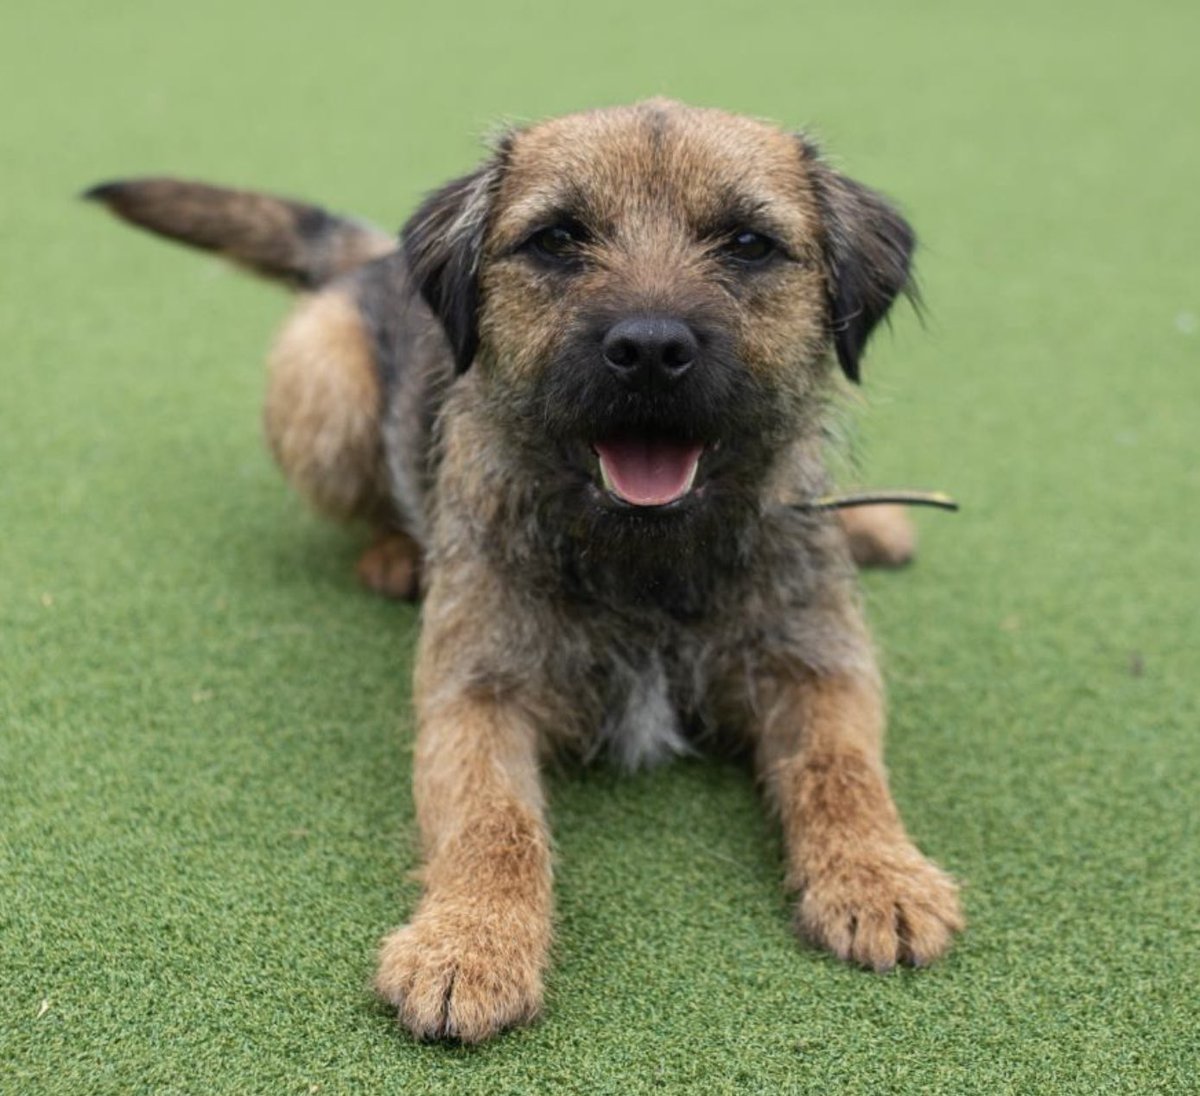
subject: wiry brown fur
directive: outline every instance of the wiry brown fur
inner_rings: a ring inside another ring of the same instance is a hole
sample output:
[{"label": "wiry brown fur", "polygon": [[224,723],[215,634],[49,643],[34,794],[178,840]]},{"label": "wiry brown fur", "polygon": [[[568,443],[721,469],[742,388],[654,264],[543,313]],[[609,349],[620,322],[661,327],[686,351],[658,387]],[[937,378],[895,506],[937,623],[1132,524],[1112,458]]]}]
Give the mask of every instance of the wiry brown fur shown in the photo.
[{"label": "wiry brown fur", "polygon": [[384,233],[370,225],[333,215],[314,205],[251,192],[164,177],[98,184],[84,193],[86,198],[104,203],[112,212],[135,225],[225,257],[254,272],[302,288],[314,288],[394,248],[394,242]]},{"label": "wiry brown fur", "polygon": [[269,448],[292,484],[316,509],[335,519],[384,514],[390,507],[380,430],[381,396],[374,356],[355,301],[343,290],[332,289],[303,301],[283,327],[269,356],[269,379],[263,422]]},{"label": "wiry brown fur", "polygon": [[[855,380],[866,341],[897,295],[911,290],[912,230],[882,197],[828,168],[809,142],[758,121],[659,100],[553,120],[508,134],[481,168],[433,193],[405,227],[401,246],[332,279],[319,255],[291,262],[285,278],[319,288],[288,324],[273,353],[267,419],[271,447],[293,483],[324,512],[370,520],[380,535],[359,566],[364,582],[387,593],[425,598],[416,672],[417,739],[414,786],[425,857],[425,893],[411,921],[384,940],[375,985],[415,1035],[477,1041],[538,1015],[551,935],[551,855],[538,768],[545,753],[567,749],[589,756],[603,750],[634,766],[718,737],[749,747],[784,830],[788,885],[798,892],[797,930],[839,955],[875,969],[936,959],[962,924],[954,883],[910,843],[891,800],[882,759],[883,691],[856,594],[853,560],[896,565],[913,554],[912,528],[898,512],[826,514],[805,506],[828,489],[822,454],[834,359]],[[695,491],[658,512],[621,504],[600,486],[593,445],[625,429],[696,438],[704,444]],[[672,394],[630,395],[602,364],[599,341],[623,316],[669,316],[696,333],[698,365]],[[747,226],[776,240],[767,263],[731,262],[725,242]],[[577,226],[569,262],[548,261],[532,242],[548,224]],[[251,247],[209,238],[201,242],[264,268],[264,252],[305,253],[296,241]],[[120,213],[138,207],[137,182],[106,188],[105,200]],[[272,224],[295,223],[291,204],[261,197]],[[166,210],[150,227],[194,242]]]}]

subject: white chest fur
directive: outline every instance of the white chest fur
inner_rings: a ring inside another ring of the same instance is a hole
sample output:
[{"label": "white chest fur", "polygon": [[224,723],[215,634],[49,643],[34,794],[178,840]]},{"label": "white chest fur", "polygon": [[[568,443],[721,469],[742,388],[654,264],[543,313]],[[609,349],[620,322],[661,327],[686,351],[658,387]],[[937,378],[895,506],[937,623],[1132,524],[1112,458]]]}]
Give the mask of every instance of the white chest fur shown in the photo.
[{"label": "white chest fur", "polygon": [[607,749],[622,766],[631,769],[649,766],[691,751],[682,730],[678,709],[671,696],[668,679],[661,658],[655,653],[646,665],[637,669],[625,666],[614,669],[613,706],[602,724],[593,754]]}]

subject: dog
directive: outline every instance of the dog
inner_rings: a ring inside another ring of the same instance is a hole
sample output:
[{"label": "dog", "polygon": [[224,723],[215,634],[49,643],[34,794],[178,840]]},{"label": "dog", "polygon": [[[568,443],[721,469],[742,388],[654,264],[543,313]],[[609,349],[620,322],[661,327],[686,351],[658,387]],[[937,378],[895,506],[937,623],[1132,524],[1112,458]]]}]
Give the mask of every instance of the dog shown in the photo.
[{"label": "dog", "polygon": [[378,534],[357,568],[368,587],[424,601],[415,675],[415,804],[423,846],[423,895],[409,922],[383,939],[374,986],[417,1038],[478,1042],[539,1015],[552,934],[552,859],[539,766],[550,753],[609,754],[630,767],[659,761],[709,739],[745,746],[781,826],[797,931],[840,957],[877,971],[938,959],[964,925],[955,882],[912,844],[891,799],[882,758],[884,691],[857,595],[854,562],[900,564],[912,555],[912,529],[896,511],[830,513],[813,504],[830,486],[823,456],[838,370],[857,382],[866,342],[899,296],[913,293],[914,230],[884,197],[829,166],[811,139],[758,120],[660,99],[561,117],[505,132],[480,167],[431,194],[395,239],[375,228],[300,202],[161,178],[106,183],[87,193],[125,219],[306,291],[271,351],[265,434],[288,480],[325,515],[367,522]]}]

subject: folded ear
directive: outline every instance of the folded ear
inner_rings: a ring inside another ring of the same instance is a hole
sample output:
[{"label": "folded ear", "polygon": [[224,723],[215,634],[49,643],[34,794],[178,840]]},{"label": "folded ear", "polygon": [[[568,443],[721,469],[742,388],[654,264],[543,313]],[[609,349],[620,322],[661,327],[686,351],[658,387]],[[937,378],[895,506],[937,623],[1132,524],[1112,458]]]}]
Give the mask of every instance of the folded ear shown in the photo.
[{"label": "folded ear", "polygon": [[478,270],[491,208],[502,172],[507,146],[506,139],[492,158],[475,171],[449,183],[427,197],[401,230],[401,242],[410,275],[423,297],[442,324],[452,348],[458,373],[467,371],[478,349],[478,315],[479,301]]},{"label": "folded ear", "polygon": [[912,256],[917,242],[912,227],[881,194],[842,175],[820,161],[812,144],[803,143],[824,222],[829,316],[838,361],[849,380],[858,383],[860,376],[859,363],[872,331],[889,310],[898,295],[903,293],[916,303],[920,301],[912,272]]}]

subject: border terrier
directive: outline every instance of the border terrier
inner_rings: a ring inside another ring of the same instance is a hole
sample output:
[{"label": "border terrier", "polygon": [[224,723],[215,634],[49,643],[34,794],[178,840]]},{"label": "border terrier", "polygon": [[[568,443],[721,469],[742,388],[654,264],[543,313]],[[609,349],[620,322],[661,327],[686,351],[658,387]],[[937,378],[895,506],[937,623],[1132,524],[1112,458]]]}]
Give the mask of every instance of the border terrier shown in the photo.
[{"label": "border terrier", "polygon": [[882,756],[884,694],[857,593],[854,562],[900,563],[912,552],[911,529],[895,511],[829,513],[811,504],[829,488],[823,456],[837,369],[856,382],[866,342],[898,296],[912,292],[913,230],[884,197],[831,168],[810,139],[743,116],[656,100],[558,118],[506,132],[479,168],[432,193],[395,239],[367,225],[291,200],[160,178],[107,183],[87,193],[130,222],[222,255],[306,292],[271,351],[265,422],[270,448],[290,482],[325,515],[368,522],[378,535],[358,565],[363,581],[386,594],[424,599],[415,677],[414,799],[423,845],[423,895],[409,922],[383,939],[374,986],[415,1036],[477,1042],[539,1014],[552,933],[552,851],[539,768],[551,752],[610,753],[629,767],[657,761],[709,738],[746,746],[781,825],[797,931],[838,956],[878,971],[937,959],[963,924],[955,883],[908,838],[889,792]]}]

